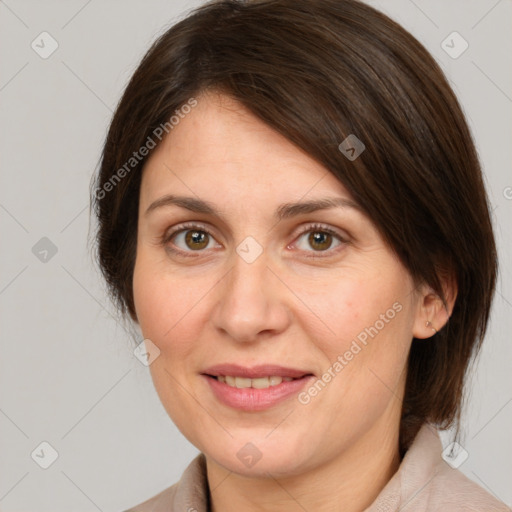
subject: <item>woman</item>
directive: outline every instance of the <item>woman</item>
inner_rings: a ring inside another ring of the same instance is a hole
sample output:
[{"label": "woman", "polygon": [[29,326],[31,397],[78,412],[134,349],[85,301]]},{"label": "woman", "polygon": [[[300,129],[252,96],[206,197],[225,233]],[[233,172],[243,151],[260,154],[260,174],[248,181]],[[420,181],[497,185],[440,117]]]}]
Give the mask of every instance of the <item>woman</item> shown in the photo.
[{"label": "woman", "polygon": [[465,373],[484,336],[496,279],[496,251],[479,161],[463,114],[443,74],[426,50],[407,32],[383,14],[356,0],[224,0],[206,4],[163,34],[149,50],[128,85],[112,121],[94,189],[99,263],[119,309],[139,325],[145,339],[142,349],[163,406],[183,434],[201,451],[177,484],[132,509],[136,511],[325,510],[363,511],[508,510],[505,506],[450,465],[450,454],[444,454],[436,428],[458,426]]}]

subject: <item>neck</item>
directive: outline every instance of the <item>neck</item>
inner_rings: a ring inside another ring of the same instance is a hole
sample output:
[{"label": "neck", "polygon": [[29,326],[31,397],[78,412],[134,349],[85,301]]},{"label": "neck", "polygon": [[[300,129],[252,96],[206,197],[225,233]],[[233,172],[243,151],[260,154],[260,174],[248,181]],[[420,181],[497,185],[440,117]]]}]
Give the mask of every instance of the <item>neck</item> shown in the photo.
[{"label": "neck", "polygon": [[251,478],[228,471],[207,457],[207,473],[212,507],[211,512],[238,512],[242,510],[249,512],[268,512],[278,510],[285,512],[312,510],[316,512],[325,512],[340,508],[346,512],[360,512],[370,506],[401,464],[398,449],[398,424],[388,425],[386,429],[376,425],[347,450],[309,472],[284,478]]}]

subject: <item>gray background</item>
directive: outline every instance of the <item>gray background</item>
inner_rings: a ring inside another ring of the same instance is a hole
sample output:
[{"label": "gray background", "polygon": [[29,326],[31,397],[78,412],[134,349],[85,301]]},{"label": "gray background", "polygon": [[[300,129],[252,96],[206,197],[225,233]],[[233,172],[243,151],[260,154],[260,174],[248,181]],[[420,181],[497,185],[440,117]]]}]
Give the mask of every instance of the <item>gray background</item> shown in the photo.
[{"label": "gray background", "polygon": [[[90,228],[88,197],[90,178],[98,162],[100,150],[112,112],[129,77],[153,38],[200,1],[168,0],[136,1],[92,0],[52,1],[0,0],[0,106],[2,185],[0,189],[1,263],[0,286],[1,327],[0,392],[0,511],[9,512],[120,511],[148,498],[175,482],[198,451],[177,431],[160,404],[147,369],[133,355],[134,344],[108,300],[87,244]],[[370,2],[406,27],[431,51],[446,72],[466,111],[484,166],[491,199],[501,259],[501,271],[491,325],[480,360],[472,379],[472,398],[463,422],[463,445],[470,455],[459,469],[511,506],[512,452],[511,440],[512,412],[511,344],[512,310],[510,213],[512,209],[511,147],[512,143],[511,0],[381,0]],[[470,46],[457,60],[449,56],[440,45],[451,32],[458,31]],[[58,459],[47,469],[42,469],[30,455],[45,440],[58,452]],[[60,46],[45,60],[30,45],[44,30],[50,33]],[[57,253],[36,256],[31,248],[45,236],[57,247]]]}]

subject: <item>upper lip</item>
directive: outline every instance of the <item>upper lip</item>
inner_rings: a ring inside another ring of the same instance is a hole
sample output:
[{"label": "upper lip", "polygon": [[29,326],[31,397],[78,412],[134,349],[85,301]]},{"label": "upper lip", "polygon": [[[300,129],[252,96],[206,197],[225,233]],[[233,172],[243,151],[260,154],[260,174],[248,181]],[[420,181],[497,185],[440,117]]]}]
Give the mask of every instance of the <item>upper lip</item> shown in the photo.
[{"label": "upper lip", "polygon": [[224,363],[226,364],[219,364],[208,368],[201,373],[213,376],[236,376],[248,378],[258,378],[262,377],[275,376],[295,378],[299,378],[308,375],[312,375],[312,373],[306,370],[285,367],[277,365],[266,364],[249,367],[246,367],[235,364]]}]

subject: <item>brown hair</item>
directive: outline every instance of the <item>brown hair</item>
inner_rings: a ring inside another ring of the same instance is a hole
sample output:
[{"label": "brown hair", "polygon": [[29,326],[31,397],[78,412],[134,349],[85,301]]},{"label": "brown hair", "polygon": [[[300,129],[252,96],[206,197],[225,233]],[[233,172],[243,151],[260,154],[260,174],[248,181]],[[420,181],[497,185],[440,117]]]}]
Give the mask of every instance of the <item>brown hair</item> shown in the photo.
[{"label": "brown hair", "polygon": [[[210,89],[236,98],[255,115],[313,157],[339,179],[372,220],[418,284],[427,283],[443,298],[440,274],[448,271],[456,279],[458,294],[449,323],[428,341],[412,341],[400,431],[400,451],[402,456],[423,423],[430,421],[444,428],[459,424],[465,372],[483,341],[496,280],[496,252],[488,204],[477,154],[460,106],[443,73],[425,48],[409,33],[379,11],[357,0],[224,0],[207,3],[170,28],[153,43],[131,79],[116,110],[104,146],[100,169],[90,192],[99,224],[96,237],[99,264],[119,312],[136,320],[132,284],[136,250],[139,191],[145,158],[140,159],[115,182],[111,180],[153,133],[193,96]],[[355,134],[367,148],[354,162],[347,159],[337,147],[350,134]]]}]

